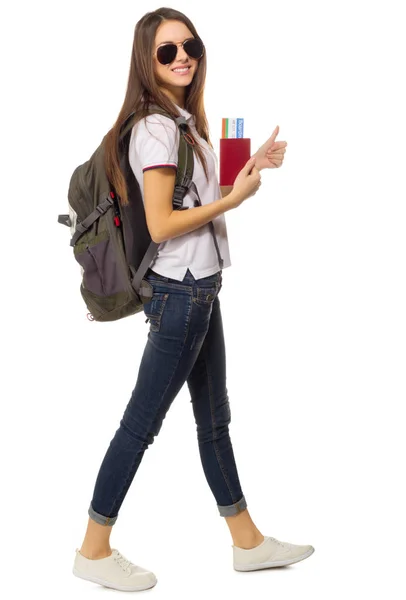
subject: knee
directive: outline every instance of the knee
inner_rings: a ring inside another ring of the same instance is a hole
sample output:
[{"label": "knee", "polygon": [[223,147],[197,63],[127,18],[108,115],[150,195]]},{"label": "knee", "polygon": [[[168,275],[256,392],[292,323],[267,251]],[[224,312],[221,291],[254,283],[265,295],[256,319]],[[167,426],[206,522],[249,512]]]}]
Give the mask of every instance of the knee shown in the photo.
[{"label": "knee", "polygon": [[131,446],[137,445],[142,451],[148,448],[154,441],[155,437],[158,433],[160,428],[157,429],[151,428],[143,430],[140,426],[139,422],[135,422],[132,420],[124,416],[120,423],[120,428],[123,433],[126,437],[128,441],[126,442]]}]

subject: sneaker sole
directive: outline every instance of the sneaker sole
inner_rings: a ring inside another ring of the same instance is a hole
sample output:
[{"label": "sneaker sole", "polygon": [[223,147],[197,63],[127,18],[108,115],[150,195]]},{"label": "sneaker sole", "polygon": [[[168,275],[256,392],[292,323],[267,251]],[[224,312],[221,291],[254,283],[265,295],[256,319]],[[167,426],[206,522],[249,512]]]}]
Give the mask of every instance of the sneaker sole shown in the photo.
[{"label": "sneaker sole", "polygon": [[297,557],[278,561],[267,562],[259,563],[260,564],[241,565],[233,564],[235,571],[250,571],[264,569],[268,568],[285,566],[299,562],[309,557],[314,551],[314,547],[304,554]]},{"label": "sneaker sole", "polygon": [[136,586],[132,587],[122,586],[118,584],[114,584],[105,580],[100,579],[96,577],[88,576],[81,573],[74,567],[72,571],[74,575],[82,579],[90,581],[101,585],[109,588],[116,589],[120,591],[141,591],[152,588],[156,585],[157,581],[151,584],[140,586]]}]

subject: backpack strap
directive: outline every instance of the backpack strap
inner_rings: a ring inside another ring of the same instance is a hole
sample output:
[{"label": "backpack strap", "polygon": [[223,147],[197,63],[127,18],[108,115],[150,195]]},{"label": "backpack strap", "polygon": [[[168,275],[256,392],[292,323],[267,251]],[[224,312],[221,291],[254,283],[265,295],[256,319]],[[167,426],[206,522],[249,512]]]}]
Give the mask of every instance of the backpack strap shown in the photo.
[{"label": "backpack strap", "polygon": [[70,246],[74,246],[79,238],[92,226],[95,221],[99,219],[101,215],[105,214],[110,207],[114,204],[114,200],[108,195],[101,203],[97,205],[95,210],[91,213],[81,222],[77,224],[74,235],[72,237],[70,242]]},{"label": "backpack strap", "polygon": [[[220,269],[223,269],[224,261],[222,257],[221,256],[215,232],[213,221],[209,221],[208,225],[209,225],[215,246],[218,258]],[[198,191],[196,186],[194,182],[192,180],[190,187],[193,190],[197,197],[197,201],[200,206],[202,206],[202,205]]]},{"label": "backpack strap", "polygon": [[[174,118],[180,132],[179,148],[178,153],[178,164],[173,201],[174,210],[184,210],[189,208],[183,206],[183,199],[189,189],[193,189],[197,197],[197,201],[200,206],[202,205],[196,185],[192,180],[194,164],[194,155],[192,146],[187,140],[187,133],[188,125],[185,118],[182,114],[181,116]],[[137,283],[141,281],[149,265],[152,261],[156,253],[151,243],[144,258],[137,272]],[[212,220],[208,224],[210,228],[216,251],[218,258],[220,269],[223,269],[224,261],[221,256],[215,232],[214,226]],[[155,107],[151,111],[173,118],[159,107]]]},{"label": "backpack strap", "polygon": [[[175,119],[175,120],[182,133],[180,140],[184,142],[179,146],[179,157],[178,164],[184,164],[184,171],[178,173],[177,185],[175,185],[174,204],[176,203],[180,206],[179,210],[183,210],[183,198],[189,189],[193,189],[193,190],[197,197],[198,204],[202,206],[199,194],[195,183],[192,181],[194,160],[192,146],[187,141],[185,135],[188,126],[185,117],[181,116]],[[220,254],[220,252],[214,228],[213,222],[209,221],[208,225],[209,225],[216,249],[219,262],[220,269],[223,268],[224,261]]]},{"label": "backpack strap", "polygon": [[184,210],[183,205],[183,200],[192,182],[194,162],[194,156],[192,147],[186,138],[188,125],[184,116],[180,116],[174,119],[180,131],[179,149],[178,154],[178,165],[173,200],[174,210]]},{"label": "backpack strap", "polygon": [[[187,133],[188,125],[184,116],[174,117],[158,106],[152,105],[149,110],[149,114],[158,113],[173,119],[180,131],[178,154],[178,163],[173,200],[173,206],[174,210],[185,210],[189,207],[183,207],[183,200],[189,188],[193,188],[198,200],[198,204],[202,205],[196,186],[192,180],[194,165],[194,155],[192,146],[187,139]],[[157,252],[159,245],[152,240],[132,280],[132,286],[137,293],[142,293],[142,280]],[[123,139],[133,126],[133,117],[136,112],[132,112],[124,123],[120,135],[120,140]],[[223,268],[224,261],[220,254],[218,243],[216,237],[213,223],[210,220],[209,224],[216,249],[218,257],[220,269]]]},{"label": "backpack strap", "polygon": [[[193,149],[186,140],[185,135],[188,126],[184,115],[175,118],[170,115],[159,107],[151,107],[150,114],[154,113],[158,113],[168,117],[174,119],[179,129],[180,133],[178,152],[178,165],[176,177],[174,193],[172,202],[174,210],[184,210],[189,207],[183,207],[183,199],[192,182],[194,163]],[[132,280],[132,285],[137,293],[142,293],[142,280],[156,254],[160,244],[151,241],[149,246]],[[132,113],[123,126],[126,133],[132,128]]]}]

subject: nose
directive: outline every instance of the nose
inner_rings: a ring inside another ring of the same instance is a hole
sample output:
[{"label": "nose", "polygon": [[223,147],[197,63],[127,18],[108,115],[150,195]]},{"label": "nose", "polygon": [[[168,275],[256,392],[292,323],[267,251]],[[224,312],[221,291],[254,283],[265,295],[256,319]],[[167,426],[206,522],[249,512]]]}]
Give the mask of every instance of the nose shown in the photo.
[{"label": "nose", "polygon": [[180,45],[178,46],[178,50],[175,61],[176,60],[183,62],[188,59],[188,56],[184,49],[182,45]]}]

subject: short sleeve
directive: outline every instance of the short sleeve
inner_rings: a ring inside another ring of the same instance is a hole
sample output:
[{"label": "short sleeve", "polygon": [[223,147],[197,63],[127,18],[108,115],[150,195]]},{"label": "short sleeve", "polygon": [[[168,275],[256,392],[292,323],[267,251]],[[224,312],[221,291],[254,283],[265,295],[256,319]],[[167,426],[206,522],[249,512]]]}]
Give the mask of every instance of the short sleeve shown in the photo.
[{"label": "short sleeve", "polygon": [[143,172],[152,169],[162,167],[172,167],[176,169],[178,164],[178,149],[179,143],[177,126],[173,120],[160,114],[151,114],[139,121],[136,125],[134,148]]}]

